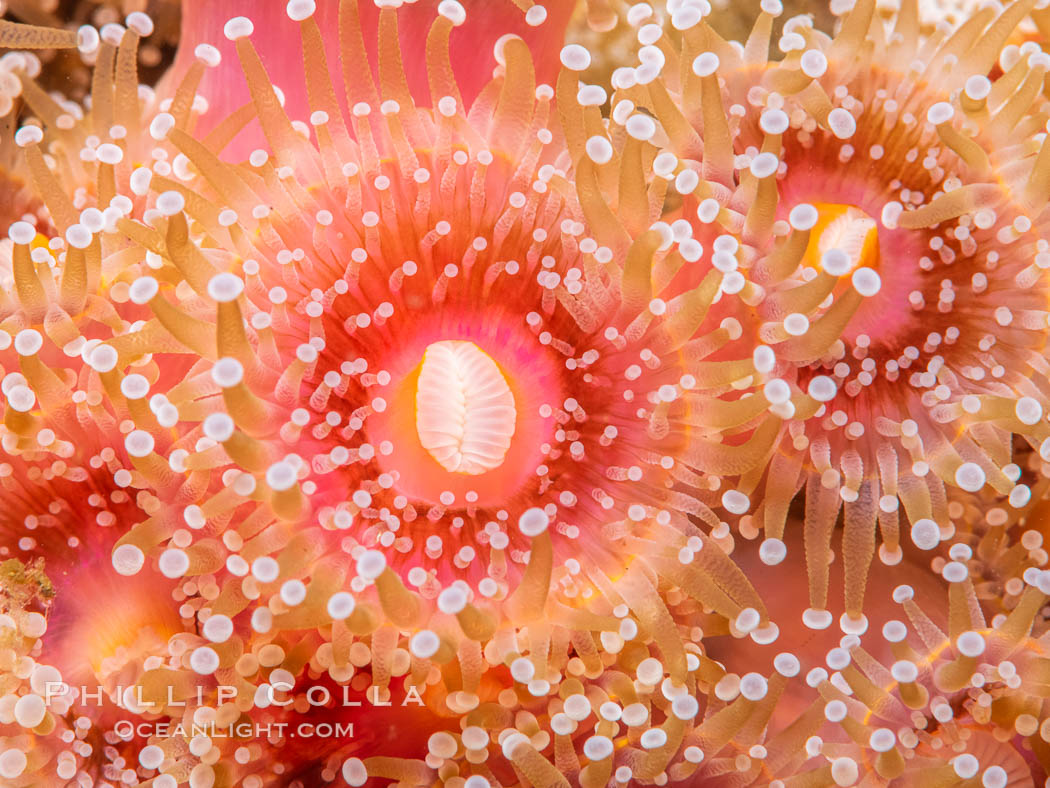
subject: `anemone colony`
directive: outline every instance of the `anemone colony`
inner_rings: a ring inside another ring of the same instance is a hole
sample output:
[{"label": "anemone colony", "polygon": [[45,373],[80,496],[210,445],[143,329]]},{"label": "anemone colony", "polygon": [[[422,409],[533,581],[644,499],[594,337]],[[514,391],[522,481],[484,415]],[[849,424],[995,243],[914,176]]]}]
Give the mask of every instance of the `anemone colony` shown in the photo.
[{"label": "anemone colony", "polygon": [[[155,31],[149,15],[78,30],[0,22],[0,115],[19,118],[4,134],[0,317],[0,784],[7,786],[537,786],[581,785],[1028,786],[1050,784],[1050,573],[1045,545],[1050,452],[1048,56],[1039,46],[1047,12],[1033,0],[986,4],[935,20],[914,0],[877,11],[874,0],[832,4],[833,34],[764,0],[745,42],[723,39],[706,0],[589,4],[589,47],[561,44],[573,4],[297,0],[271,4],[186,0],[176,65],[154,88],[139,83],[140,49]],[[90,96],[81,103],[46,89],[39,51],[70,50],[92,65]]]}]

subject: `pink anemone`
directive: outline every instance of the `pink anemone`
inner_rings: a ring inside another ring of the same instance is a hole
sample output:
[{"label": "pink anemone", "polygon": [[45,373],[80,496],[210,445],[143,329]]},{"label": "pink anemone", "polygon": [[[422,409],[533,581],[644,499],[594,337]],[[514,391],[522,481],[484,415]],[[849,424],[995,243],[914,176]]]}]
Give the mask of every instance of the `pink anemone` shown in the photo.
[{"label": "pink anemone", "polygon": [[[389,717],[412,735],[385,737],[390,753],[336,747],[316,764],[300,749],[285,763],[260,741],[244,749],[175,735],[142,748],[141,775],[162,785],[186,778],[194,788],[241,776],[250,785],[281,785],[286,774],[341,775],[354,786],[371,777],[432,780],[455,772],[479,785],[511,778],[561,786],[566,772],[587,785],[625,777],[687,779],[721,717],[701,724],[697,693],[722,675],[675,616],[702,607],[751,631],[767,623],[762,602],[722,548],[729,531],[714,513],[717,494],[684,460],[706,429],[692,368],[743,332],[733,317],[702,338],[694,332],[713,309],[717,280],[706,266],[693,266],[697,243],[684,226],[660,221],[666,190],[648,177],[654,148],[640,136],[607,135],[599,109],[606,92],[578,82],[589,56],[579,46],[562,49],[554,86],[540,83],[529,47],[514,35],[500,40],[486,66],[496,76],[478,91],[453,71],[448,46],[468,11],[453,1],[431,10],[424,57],[432,100],[417,100],[405,64],[400,24],[426,8],[382,9],[378,25],[378,81],[355,34],[327,58],[322,8],[297,0],[284,9],[305,41],[295,74],[303,73],[309,116],[289,117],[252,42],[267,50],[274,34],[242,16],[208,22],[207,39],[232,43],[252,101],[201,134],[199,85],[211,67],[225,89],[234,59],[187,39],[196,59],[159,99],[134,85],[135,30],[79,39],[101,61],[90,114],[42,98],[19,139],[59,233],[91,251],[86,302],[112,319],[101,329],[42,337],[43,358],[79,340],[114,482],[134,498],[145,516],[123,525],[111,555],[112,568],[139,583],[158,573],[172,582],[182,629],[169,636],[161,663],[131,660],[141,690],[167,720],[257,720],[275,712],[259,701],[278,676],[386,693],[424,687],[427,709]],[[740,708],[746,720],[775,702],[755,677]],[[339,29],[364,29],[355,3],[341,3]],[[237,134],[257,121],[260,147],[240,151]],[[74,284],[80,258],[72,250],[57,269]],[[606,702],[632,708],[622,725],[600,710]],[[11,239],[17,256],[33,255],[21,227]],[[338,61],[350,76],[336,89],[328,64]],[[670,602],[661,595],[667,582],[682,589]],[[296,709],[309,701],[296,683]],[[423,753],[417,731],[432,730]],[[593,735],[581,721],[600,717]]]}]

